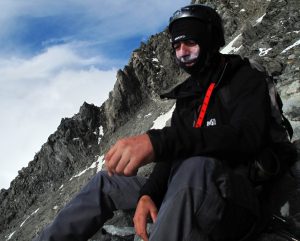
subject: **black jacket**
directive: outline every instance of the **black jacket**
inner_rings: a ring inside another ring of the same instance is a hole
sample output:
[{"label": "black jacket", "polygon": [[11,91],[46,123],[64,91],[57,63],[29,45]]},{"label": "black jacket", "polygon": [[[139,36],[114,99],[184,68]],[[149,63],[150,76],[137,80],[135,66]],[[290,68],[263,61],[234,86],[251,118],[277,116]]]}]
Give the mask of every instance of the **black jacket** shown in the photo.
[{"label": "black jacket", "polygon": [[[160,130],[151,130],[147,131],[154,149],[157,164],[154,169],[148,181],[142,189],[140,195],[150,195],[158,206],[161,202],[167,187],[167,183],[171,165],[174,160],[184,159],[194,156],[211,156],[227,162],[229,166],[234,166],[246,164],[256,156],[267,144],[267,131],[270,107],[265,73],[257,71],[251,67],[248,60],[235,55],[222,55],[221,60],[195,79],[191,77],[168,93],[161,97],[176,99],[176,107],[173,114],[170,127],[166,127]],[[212,93],[202,128],[194,128],[193,125],[198,116],[199,108],[203,102],[206,90],[212,81],[216,82],[216,86]],[[223,98],[230,95],[229,99]],[[225,96],[223,91],[227,91]]]}]

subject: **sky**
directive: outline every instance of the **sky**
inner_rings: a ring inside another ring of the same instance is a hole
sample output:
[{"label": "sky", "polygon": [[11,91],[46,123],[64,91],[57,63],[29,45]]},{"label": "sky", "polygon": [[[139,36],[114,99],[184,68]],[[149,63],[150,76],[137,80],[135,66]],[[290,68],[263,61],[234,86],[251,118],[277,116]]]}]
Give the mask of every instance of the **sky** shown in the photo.
[{"label": "sky", "polygon": [[116,72],[127,64],[132,51],[140,46],[141,41],[146,42],[149,37],[165,29],[172,13],[180,7],[191,3],[186,0],[93,0],[25,0],[1,0],[0,5],[1,12],[0,19],[0,132],[0,188],[8,188],[11,182],[17,175],[19,170],[28,164],[46,141],[49,135],[55,132],[62,118],[71,117],[78,112],[81,105],[85,102],[99,106],[108,98],[108,94],[112,89],[116,79]]}]

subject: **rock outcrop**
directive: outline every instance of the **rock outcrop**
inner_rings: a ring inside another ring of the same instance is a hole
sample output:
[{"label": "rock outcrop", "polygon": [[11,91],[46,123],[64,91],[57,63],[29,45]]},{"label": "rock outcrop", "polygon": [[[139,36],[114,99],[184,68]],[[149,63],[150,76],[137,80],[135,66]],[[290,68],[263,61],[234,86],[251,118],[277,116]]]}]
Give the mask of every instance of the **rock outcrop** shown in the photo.
[{"label": "rock outcrop", "polygon": [[[84,103],[75,117],[63,119],[56,132],[49,136],[48,140],[27,167],[20,170],[18,176],[12,181],[9,190],[2,189],[0,193],[0,240],[7,240],[26,241],[30,240],[38,233],[41,228],[51,221],[56,214],[63,206],[102,166],[102,155],[118,138],[144,132],[153,126],[154,121],[160,116],[170,110],[174,102],[160,100],[159,94],[184,80],[186,75],[178,69],[173,59],[167,32],[162,32],[149,38],[149,40],[134,51],[127,65],[117,73],[115,86],[107,101],[100,107]],[[293,125],[295,145],[300,149],[300,105],[300,2],[296,0],[260,0],[246,1],[238,0],[196,1],[192,3],[207,3],[215,6],[223,18],[228,46],[222,51],[228,51],[230,46],[230,52],[253,58],[263,64],[270,73],[275,76],[280,93],[283,100],[285,113]],[[289,217],[300,223],[300,160],[291,169],[290,173],[275,187],[273,209],[277,214]],[[130,213],[116,212],[115,217],[106,224],[91,240],[139,240],[134,235]],[[152,166],[146,166],[140,170],[139,175],[148,175]],[[260,240],[282,240],[278,236],[274,237],[266,234]]]}]

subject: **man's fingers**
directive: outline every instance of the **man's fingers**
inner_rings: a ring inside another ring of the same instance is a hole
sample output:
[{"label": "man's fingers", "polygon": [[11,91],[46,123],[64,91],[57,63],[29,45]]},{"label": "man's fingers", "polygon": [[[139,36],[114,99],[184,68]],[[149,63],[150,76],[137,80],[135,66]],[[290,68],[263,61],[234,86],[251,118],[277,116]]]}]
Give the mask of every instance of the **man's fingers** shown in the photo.
[{"label": "man's fingers", "polygon": [[143,239],[144,241],[148,241],[148,237],[146,227],[147,223],[146,222],[146,218],[142,217],[136,217],[135,215],[133,222],[134,220],[134,224],[135,230],[137,235]]},{"label": "man's fingers", "polygon": [[150,215],[153,222],[154,224],[156,221],[157,217],[157,213],[158,213],[157,209],[154,209],[150,210]]},{"label": "man's fingers", "polygon": [[126,167],[130,161],[130,154],[128,150],[124,150],[124,152],[123,152],[121,157],[117,164],[117,166],[115,168],[115,172],[118,174],[124,174],[125,176],[124,171]]},{"label": "man's fingers", "polygon": [[129,176],[137,175],[138,168],[152,161],[154,153],[153,148],[148,135],[146,134],[137,136],[131,137],[118,140],[105,155],[104,160],[105,158],[105,165],[109,174],[111,175],[115,173],[122,175]]},{"label": "man's fingers", "polygon": [[118,164],[119,161],[122,155],[122,153],[121,153],[118,149],[114,150],[113,154],[109,157],[110,158],[105,160],[105,164],[107,168],[108,172],[115,173],[115,169]]},{"label": "man's fingers", "polygon": [[141,237],[143,241],[148,241],[148,236],[147,235],[143,235],[145,236]]},{"label": "man's fingers", "polygon": [[105,155],[104,158],[106,161],[109,161],[111,157],[116,150],[116,146],[114,144]]},{"label": "man's fingers", "polygon": [[148,235],[145,227],[143,230],[137,230],[136,228],[136,234],[145,241],[148,241]]},{"label": "man's fingers", "polygon": [[139,163],[137,162],[135,158],[133,158],[127,163],[126,167],[125,167],[123,172],[125,176],[131,176],[136,175],[137,172],[139,167],[140,167]]},{"label": "man's fingers", "polygon": [[113,146],[114,147],[111,147],[109,151],[105,154],[104,159],[106,168],[110,177],[111,175],[112,177],[113,173],[110,169],[109,166],[109,161],[111,158],[111,157],[116,150],[117,149]]},{"label": "man's fingers", "polygon": [[143,233],[140,235],[138,234],[139,237],[142,238],[143,241],[148,241],[148,237],[147,233]]}]

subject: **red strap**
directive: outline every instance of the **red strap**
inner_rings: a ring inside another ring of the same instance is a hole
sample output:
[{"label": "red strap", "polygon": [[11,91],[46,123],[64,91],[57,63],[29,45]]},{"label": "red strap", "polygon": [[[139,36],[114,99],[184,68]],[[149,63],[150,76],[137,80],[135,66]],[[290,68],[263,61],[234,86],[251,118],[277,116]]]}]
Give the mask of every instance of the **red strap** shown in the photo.
[{"label": "red strap", "polygon": [[211,83],[209,87],[206,92],[204,100],[202,105],[201,108],[198,118],[194,126],[196,128],[200,128],[202,125],[207,109],[210,99],[212,93],[215,86],[215,83]]}]

